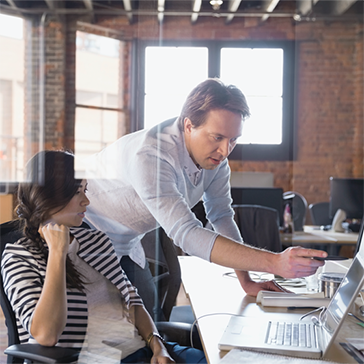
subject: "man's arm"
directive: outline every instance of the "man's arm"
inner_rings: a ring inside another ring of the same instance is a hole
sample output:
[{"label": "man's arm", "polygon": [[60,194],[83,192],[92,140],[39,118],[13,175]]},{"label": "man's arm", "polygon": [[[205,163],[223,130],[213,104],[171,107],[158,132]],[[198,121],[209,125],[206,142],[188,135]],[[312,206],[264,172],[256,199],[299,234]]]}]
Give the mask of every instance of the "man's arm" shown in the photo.
[{"label": "man's arm", "polygon": [[237,243],[229,239],[222,236],[218,236],[212,249],[211,256],[211,262],[232,268],[236,270],[240,284],[247,294],[256,295],[261,289],[281,291],[282,289],[273,282],[254,283],[250,278],[247,271],[261,271],[276,274],[286,278],[292,278],[308,276],[314,274],[319,266],[321,266],[325,263],[311,258],[314,257],[326,257],[327,253],[322,251],[297,247],[291,247],[280,253],[275,253]]}]

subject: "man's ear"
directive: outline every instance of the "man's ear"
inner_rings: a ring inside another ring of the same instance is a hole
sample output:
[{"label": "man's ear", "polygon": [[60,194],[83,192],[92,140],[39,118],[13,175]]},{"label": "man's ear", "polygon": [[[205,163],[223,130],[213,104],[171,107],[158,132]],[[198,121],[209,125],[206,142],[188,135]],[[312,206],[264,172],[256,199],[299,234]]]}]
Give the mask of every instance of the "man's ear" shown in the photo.
[{"label": "man's ear", "polygon": [[191,120],[189,118],[185,117],[184,122],[184,131],[186,134],[190,134],[192,130],[193,126]]}]

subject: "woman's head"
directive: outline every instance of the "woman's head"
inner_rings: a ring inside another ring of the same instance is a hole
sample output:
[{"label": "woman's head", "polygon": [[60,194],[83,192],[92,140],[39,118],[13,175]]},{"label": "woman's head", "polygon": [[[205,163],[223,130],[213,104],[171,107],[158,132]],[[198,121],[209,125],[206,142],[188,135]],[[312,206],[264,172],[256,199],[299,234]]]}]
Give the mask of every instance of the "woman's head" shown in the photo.
[{"label": "woman's head", "polygon": [[[62,151],[43,151],[36,154],[28,163],[26,167],[26,182],[20,184],[18,190],[18,204],[16,211],[20,219],[24,220],[24,233],[29,240],[31,245],[36,246],[44,256],[46,262],[48,259],[48,251],[45,247],[39,231],[40,224],[45,223],[49,220],[61,225],[72,226],[80,225],[84,216],[89,201],[86,196],[86,180],[74,179],[74,156],[70,153]],[[75,268],[68,256],[66,262],[66,277],[67,287],[78,289],[82,291],[84,286],[83,277]]]},{"label": "woman's head", "polygon": [[20,184],[18,190],[18,205],[16,209],[19,218],[24,219],[29,227],[38,228],[40,224],[50,218],[50,216],[64,208],[71,200],[79,188],[81,181],[74,178],[74,156],[68,152],[60,151],[42,151],[33,156],[26,166],[26,182]]}]

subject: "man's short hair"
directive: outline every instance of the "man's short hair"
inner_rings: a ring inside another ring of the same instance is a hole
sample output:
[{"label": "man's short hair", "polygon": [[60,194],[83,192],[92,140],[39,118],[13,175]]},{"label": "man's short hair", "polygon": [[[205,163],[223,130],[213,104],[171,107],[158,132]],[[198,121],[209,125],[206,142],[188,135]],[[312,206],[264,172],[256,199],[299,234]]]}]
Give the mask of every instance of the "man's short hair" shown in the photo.
[{"label": "man's short hair", "polygon": [[245,97],[239,88],[233,85],[225,85],[223,82],[216,78],[210,78],[196,86],[189,94],[184,104],[178,120],[179,129],[184,130],[184,120],[186,117],[190,119],[194,127],[199,127],[206,121],[207,115],[211,110],[227,110],[241,115],[243,120],[250,116],[250,112]]}]

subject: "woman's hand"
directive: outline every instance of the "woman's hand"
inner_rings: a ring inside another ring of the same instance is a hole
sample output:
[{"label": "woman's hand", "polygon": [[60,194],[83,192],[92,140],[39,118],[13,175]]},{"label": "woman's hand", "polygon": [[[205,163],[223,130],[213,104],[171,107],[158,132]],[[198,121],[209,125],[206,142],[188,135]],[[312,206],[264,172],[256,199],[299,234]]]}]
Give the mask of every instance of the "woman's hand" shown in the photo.
[{"label": "woman's hand", "polygon": [[70,242],[70,234],[69,229],[67,226],[55,224],[50,222],[45,225],[41,225],[39,229],[39,233],[46,242],[50,251],[66,256],[67,254]]},{"label": "woman's hand", "polygon": [[151,342],[150,346],[153,352],[153,356],[151,359],[151,364],[160,364],[175,363],[175,362],[170,356],[167,350],[161,341],[156,337],[154,337]]}]

